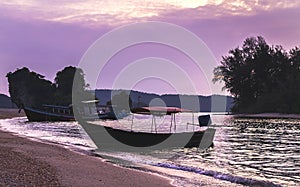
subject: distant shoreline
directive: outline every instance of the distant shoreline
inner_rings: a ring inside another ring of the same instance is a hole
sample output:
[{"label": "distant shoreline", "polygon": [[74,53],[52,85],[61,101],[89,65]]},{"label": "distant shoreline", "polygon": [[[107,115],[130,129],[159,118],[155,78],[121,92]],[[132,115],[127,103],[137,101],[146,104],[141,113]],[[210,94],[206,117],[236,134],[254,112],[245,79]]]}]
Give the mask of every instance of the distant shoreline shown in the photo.
[{"label": "distant shoreline", "polygon": [[300,114],[291,114],[275,113],[260,113],[258,114],[230,114],[235,118],[251,118],[268,119],[300,119]]}]

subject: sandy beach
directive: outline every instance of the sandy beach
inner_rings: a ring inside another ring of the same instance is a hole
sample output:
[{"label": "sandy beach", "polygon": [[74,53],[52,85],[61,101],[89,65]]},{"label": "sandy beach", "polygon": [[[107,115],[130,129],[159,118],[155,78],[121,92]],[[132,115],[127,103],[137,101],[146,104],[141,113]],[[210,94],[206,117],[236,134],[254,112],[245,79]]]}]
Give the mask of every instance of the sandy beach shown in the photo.
[{"label": "sandy beach", "polygon": [[[12,133],[0,130],[0,186],[89,186],[176,186],[182,186],[184,180],[189,183],[196,183],[202,186],[213,186],[217,187],[228,186],[243,186],[226,181],[215,179],[213,177],[191,173],[187,173],[183,179],[181,171],[147,165],[145,165],[139,170],[124,168],[105,161],[99,157],[91,156],[72,151],[51,143],[42,143],[34,141],[15,135]],[[17,109],[0,109],[0,119],[25,116],[24,112],[18,113]],[[151,174],[151,171],[163,175]],[[167,178],[162,176],[170,177]]]},{"label": "sandy beach", "polygon": [[[0,186],[90,186],[171,186],[171,180],[152,174],[140,171],[120,167],[106,162],[100,158],[86,155],[71,151],[56,145],[37,142],[14,135],[8,132],[0,131]],[[18,116],[24,116],[24,113],[17,113],[17,110],[0,109],[0,119],[10,118]]]}]

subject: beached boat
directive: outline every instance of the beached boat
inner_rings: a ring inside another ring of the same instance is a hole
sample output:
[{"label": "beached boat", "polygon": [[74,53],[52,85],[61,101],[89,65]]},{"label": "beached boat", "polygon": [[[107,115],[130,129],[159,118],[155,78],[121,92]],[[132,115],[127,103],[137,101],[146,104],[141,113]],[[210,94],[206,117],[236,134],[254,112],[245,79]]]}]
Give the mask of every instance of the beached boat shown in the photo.
[{"label": "beached boat", "polygon": [[[95,124],[95,123],[83,120],[79,122],[85,130],[99,149],[115,149],[120,150],[124,149],[127,150],[156,149],[167,148],[184,147],[189,148],[193,147],[197,147],[201,149],[206,149],[212,146],[215,133],[215,129],[208,126],[211,122],[209,115],[201,116],[198,117],[199,124],[195,124],[189,123],[185,125],[191,125],[204,126],[200,129],[189,132],[176,132],[176,121],[175,114],[181,112],[192,112],[183,109],[172,107],[145,107],[141,108],[132,110],[132,122],[130,130],[118,129],[111,127],[100,125]],[[133,130],[134,118],[134,114],[152,115],[151,132],[142,132]],[[171,115],[170,130],[169,132],[159,132],[156,126],[156,122],[155,117],[162,115]]]},{"label": "beached boat", "polygon": [[[46,105],[41,105],[43,106],[38,108],[26,107],[24,106],[23,108],[28,119],[28,121],[75,121],[75,118],[72,105],[68,106]],[[116,114],[109,105],[105,107],[109,109],[103,112],[102,110],[100,113],[100,109],[95,110],[95,106],[91,107],[86,104],[85,103],[84,107],[80,107],[80,109],[76,109],[79,114],[83,119],[88,120],[114,120],[119,119],[126,116],[124,113]]]},{"label": "beached boat", "polygon": [[213,141],[214,135],[216,130],[213,128],[209,128],[202,130],[192,132],[170,133],[158,133],[127,131],[119,129],[115,129],[110,127],[106,127],[90,124],[92,123],[80,123],[92,139],[99,149],[106,148],[116,149],[120,150],[123,149],[127,149],[131,150],[135,148],[150,148],[152,149],[184,147],[187,148],[197,147],[201,149],[206,149],[213,146]]},{"label": "beached boat", "polygon": [[109,105],[98,105],[97,108],[97,119],[110,120],[114,120],[121,119],[129,115],[130,113],[125,111],[119,110],[117,106]]},{"label": "beached boat", "polygon": [[75,120],[73,112],[72,107],[61,106],[49,105],[43,105],[42,108],[36,109],[37,108],[27,107],[24,106],[23,108],[28,119],[28,121],[73,121]]},{"label": "beached boat", "polygon": [[[43,105],[43,109],[36,109],[28,107],[23,107],[29,121],[71,121],[78,120],[82,126],[94,142],[100,149],[107,148],[126,149],[126,150],[134,148],[150,148],[157,149],[175,147],[198,147],[202,149],[205,149],[213,145],[213,140],[216,129],[209,127],[189,132],[176,132],[176,121],[175,114],[182,112],[192,112],[190,111],[174,107],[145,107],[133,109],[131,114],[132,116],[132,124],[130,130],[118,129],[111,127],[93,124],[91,121],[107,119],[121,119],[113,111],[109,111],[101,113],[93,113],[89,108],[90,115],[86,115],[86,113],[80,111],[74,115],[72,106],[67,107],[63,106]],[[134,118],[134,114],[152,115],[151,132],[139,132],[133,130]],[[169,132],[158,132],[155,117],[163,115],[171,115],[170,130]],[[198,117],[199,124],[188,123],[185,125],[207,126],[211,123],[210,116],[208,115]]]}]

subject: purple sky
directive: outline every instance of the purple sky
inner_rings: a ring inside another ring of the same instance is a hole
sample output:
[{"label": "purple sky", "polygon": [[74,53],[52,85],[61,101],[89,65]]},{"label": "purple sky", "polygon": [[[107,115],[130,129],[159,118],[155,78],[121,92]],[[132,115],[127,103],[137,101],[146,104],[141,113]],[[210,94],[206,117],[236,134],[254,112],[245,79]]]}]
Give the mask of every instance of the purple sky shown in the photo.
[{"label": "purple sky", "polygon": [[[145,21],[163,21],[179,25],[194,33],[206,43],[219,63],[222,55],[226,55],[230,49],[239,46],[246,37],[261,35],[272,45],[280,44],[287,50],[300,45],[300,1],[296,0],[277,1],[269,0],[218,0],[214,1],[208,0],[186,0],[182,1],[174,0],[161,0],[157,2],[148,0],[142,1],[124,1],[117,0],[109,2],[105,1],[95,1],[88,0],[84,1],[78,0],[69,1],[65,0],[37,0],[25,1],[14,0],[7,2],[0,2],[0,93],[8,94],[8,87],[5,75],[9,72],[25,66],[43,75],[48,79],[53,80],[57,71],[69,65],[78,65],[81,58],[90,45],[101,36],[113,29],[127,24]],[[189,59],[174,49],[153,44],[136,46],[131,47],[116,55],[106,66],[99,78],[97,88],[109,88],[115,76],[125,67],[132,62],[142,58],[151,57],[158,57],[165,58],[179,65],[184,62],[188,64]],[[148,79],[136,85],[135,89],[149,92],[164,93],[174,93],[176,89],[166,82],[154,79]],[[221,91],[221,84],[210,87],[201,74],[198,78],[195,74],[190,77],[200,84],[196,88],[198,94],[227,94]],[[192,64],[187,67],[183,64],[184,70],[193,74]]]}]

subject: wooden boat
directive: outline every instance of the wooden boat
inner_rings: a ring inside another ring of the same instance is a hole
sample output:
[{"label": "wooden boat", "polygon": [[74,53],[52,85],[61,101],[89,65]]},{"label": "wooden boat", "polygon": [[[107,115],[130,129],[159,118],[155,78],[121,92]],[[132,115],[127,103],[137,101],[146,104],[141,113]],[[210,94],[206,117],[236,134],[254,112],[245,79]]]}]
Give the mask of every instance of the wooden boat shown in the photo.
[{"label": "wooden boat", "polygon": [[131,113],[124,111],[120,111],[117,106],[109,105],[101,105],[97,106],[97,108],[98,112],[97,113],[97,117],[98,119],[107,120],[116,120],[121,119],[129,115]]},{"label": "wooden boat", "polygon": [[[28,121],[75,121],[75,118],[72,105],[68,106],[47,105],[43,105],[43,106],[37,109],[38,108],[26,107],[24,106],[23,108],[28,119]],[[83,119],[88,120],[114,120],[119,119],[126,116],[125,114],[119,115],[115,114],[114,111],[109,110],[109,111],[104,112],[100,113],[96,111],[92,111],[91,109],[87,109],[85,112],[83,108],[82,111],[76,111],[81,113],[80,114],[80,115]]]},{"label": "wooden boat", "polygon": [[[151,130],[154,126],[154,132],[138,132],[133,130],[131,125],[131,131],[121,129],[117,129],[100,125],[96,125],[90,122],[99,119],[117,119],[115,114],[108,114],[103,113],[101,117],[97,115],[96,117],[91,115],[89,116],[79,114],[74,115],[72,107],[57,106],[51,105],[43,105],[43,109],[36,109],[28,107],[23,107],[29,121],[71,121],[78,120],[82,126],[97,146],[102,150],[107,148],[120,150],[125,149],[125,150],[146,149],[156,149],[178,147],[187,147],[185,148],[197,147],[201,149],[205,149],[213,145],[213,140],[216,129],[212,128],[207,128],[190,132],[176,132],[176,123],[175,114],[181,112],[192,112],[190,111],[173,107],[145,107],[135,110],[132,114],[132,126],[133,122],[134,114],[152,115],[152,119]],[[170,132],[161,133],[157,131],[155,117],[163,115],[171,115],[171,117]],[[210,116],[199,116],[199,124],[186,124],[189,125],[196,125],[207,126],[210,122]],[[174,128],[174,132],[171,131],[172,126]]]},{"label": "wooden boat", "polygon": [[102,149],[131,150],[153,149],[172,148],[189,148],[196,147],[202,149],[206,149],[213,146],[213,140],[215,132],[215,129],[209,128],[205,130],[192,132],[172,133],[152,133],[142,132],[128,131],[95,125],[88,123],[80,123],[99,149],[104,150]]},{"label": "wooden boat", "polygon": [[41,109],[37,109],[29,107],[23,107],[23,108],[28,119],[28,121],[73,121],[75,120],[72,108],[70,107],[61,106],[49,105],[43,105],[43,108]]},{"label": "wooden boat", "polygon": [[[175,114],[181,111],[186,111],[184,110],[180,110],[177,108],[171,107],[159,108],[155,107],[151,108],[148,107],[133,111],[136,112],[131,114],[133,119],[135,113],[143,114],[147,114],[152,115],[153,119],[157,115],[161,115],[161,111],[167,111],[168,115],[172,115],[171,119],[170,132],[158,132],[156,128],[155,120],[152,120],[151,126],[155,126],[155,132],[142,132],[134,131],[131,125],[131,130],[116,129],[111,127],[101,126],[103,125],[97,125],[85,120],[80,121],[81,126],[82,126],[100,150],[106,149],[113,150],[111,149],[122,150],[135,150],[140,151],[146,149],[158,149],[167,148],[184,147],[186,148],[197,147],[201,149],[206,149],[209,147],[213,146],[213,141],[216,129],[207,127],[195,131],[189,132],[176,132],[176,127]],[[199,116],[199,121],[202,126],[207,126],[210,121],[210,116]],[[145,110],[147,109],[151,110],[155,115],[153,113],[149,113]],[[171,130],[173,124],[174,131]],[[209,117],[209,121],[206,119]],[[208,123],[204,124],[205,121]],[[206,120],[202,119],[205,118]],[[133,126],[133,120],[132,123]]]}]

